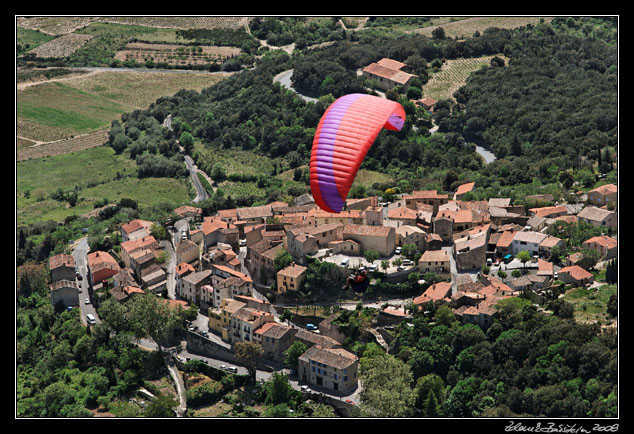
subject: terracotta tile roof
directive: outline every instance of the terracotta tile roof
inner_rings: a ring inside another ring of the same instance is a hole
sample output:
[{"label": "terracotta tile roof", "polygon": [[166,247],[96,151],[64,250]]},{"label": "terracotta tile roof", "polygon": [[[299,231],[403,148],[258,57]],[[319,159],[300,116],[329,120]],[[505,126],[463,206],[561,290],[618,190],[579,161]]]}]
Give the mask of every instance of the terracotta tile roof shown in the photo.
[{"label": "terracotta tile roof", "polygon": [[364,225],[346,224],[343,229],[344,235],[347,234],[371,236],[381,237],[385,237],[389,236],[390,232],[395,231],[394,227]]},{"label": "terracotta tile roof", "polygon": [[187,263],[181,263],[176,266],[176,274],[180,276],[184,275],[186,273],[196,272],[193,266]]},{"label": "terracotta tile roof", "polygon": [[151,235],[149,235],[144,237],[133,240],[126,241],[121,243],[121,248],[130,254],[136,250],[141,249],[145,249],[154,250],[159,248],[159,245],[155,238]]},{"label": "terracotta tile roof", "polygon": [[406,219],[415,220],[417,217],[417,213],[415,210],[405,207],[399,207],[393,208],[388,210],[388,219]]},{"label": "terracotta tile roof", "polygon": [[51,271],[60,267],[68,267],[75,268],[75,261],[73,256],[62,253],[57,255],[50,257],[49,262],[49,267]]},{"label": "terracotta tile roof", "polygon": [[128,285],[130,286],[126,286],[123,288],[123,292],[129,296],[130,295],[134,293],[139,293],[143,294],[144,292],[141,288],[134,286]]},{"label": "terracotta tile roof", "polygon": [[174,210],[175,213],[181,216],[185,215],[187,213],[202,214],[202,209],[200,208],[185,205],[180,207],[179,207]]},{"label": "terracotta tile roof", "polygon": [[497,243],[497,247],[509,247],[513,241],[514,237],[517,232],[511,231],[506,231],[502,233],[502,234],[499,238]]},{"label": "terracotta tile roof", "polygon": [[377,62],[376,63],[382,66],[390,68],[390,69],[399,70],[408,65],[405,65],[407,64],[388,58],[383,58]]},{"label": "terracotta tile roof", "polygon": [[217,215],[222,219],[237,219],[238,215],[237,211],[237,207],[232,209],[218,210]]},{"label": "terracotta tile roof", "polygon": [[511,199],[509,198],[490,198],[488,202],[489,206],[492,207],[498,207],[502,208],[510,205]]},{"label": "terracotta tile roof", "polygon": [[340,369],[346,369],[355,363],[358,359],[355,355],[342,348],[324,348],[318,345],[315,345],[308,349],[299,359],[321,363],[329,367]]},{"label": "terracotta tile roof", "polygon": [[559,238],[552,236],[548,236],[540,243],[540,247],[551,248],[559,244],[562,240]]},{"label": "terracotta tile roof", "polygon": [[235,277],[237,277],[243,280],[248,282],[252,282],[252,279],[248,276],[238,271],[234,270],[229,267],[221,265],[216,264],[212,264],[211,266],[230,274]]},{"label": "terracotta tile roof", "polygon": [[286,229],[290,232],[295,236],[300,234],[304,234],[313,235],[318,234],[335,229],[339,228],[344,227],[344,223],[335,222],[337,223],[331,223],[319,225],[306,225],[292,226]]},{"label": "terracotta tile roof", "polygon": [[212,233],[217,230],[222,229],[235,228],[235,226],[222,220],[219,216],[210,216],[204,218],[202,226],[202,231],[205,236]]},{"label": "terracotta tile roof", "polygon": [[436,190],[424,190],[422,191],[413,191],[411,195],[404,195],[402,199],[448,199],[448,194],[438,194]]},{"label": "terracotta tile roof", "polygon": [[128,234],[132,232],[136,231],[140,229],[149,229],[153,224],[152,222],[139,219],[134,219],[127,223],[122,225],[121,227],[124,232]]},{"label": "terracotta tile roof", "polygon": [[426,250],[420,258],[418,262],[438,262],[449,261],[449,256],[446,250]]},{"label": "terracotta tile roof", "polygon": [[598,187],[588,192],[591,193],[597,193],[605,195],[613,193],[617,193],[618,189],[616,185],[612,184],[607,184]]},{"label": "terracotta tile roof", "polygon": [[594,243],[599,245],[602,247],[609,249],[617,247],[618,243],[614,238],[608,236],[599,236],[593,237],[583,242],[584,245],[588,245]]},{"label": "terracotta tile roof", "polygon": [[300,276],[302,274],[306,272],[307,269],[308,268],[294,263],[291,263],[291,264],[278,272],[278,275],[287,276],[292,278],[296,278]]},{"label": "terracotta tile roof", "polygon": [[473,191],[475,184],[475,182],[470,182],[460,185],[457,189],[455,195],[459,195],[464,194],[468,192]]},{"label": "terracotta tile roof", "polygon": [[389,79],[396,82],[400,84],[404,84],[412,77],[415,75],[404,72],[398,69],[394,69],[385,66],[378,63],[374,63],[365,67],[362,71],[384,78]]},{"label": "terracotta tile roof", "polygon": [[586,207],[580,212],[576,215],[579,217],[594,221],[598,221],[598,222],[602,221],[612,214],[613,212],[603,209],[591,206]]},{"label": "terracotta tile roof", "polygon": [[109,265],[113,267],[118,271],[120,268],[117,262],[109,253],[102,251],[95,251],[87,255],[87,261],[90,268],[94,270],[101,265]]},{"label": "terracotta tile roof", "polygon": [[[256,334],[262,335],[267,334],[268,331],[274,327],[276,327],[277,324],[273,322],[268,322],[266,323],[265,323],[255,330],[254,331],[253,333]],[[267,336],[270,337],[272,336]]]},{"label": "terracotta tile roof", "polygon": [[567,207],[563,205],[559,206],[550,206],[548,207],[532,208],[528,211],[532,213],[536,216],[541,217],[549,217],[555,214],[562,214],[567,215]]},{"label": "terracotta tile roof", "polygon": [[571,265],[573,266],[566,267],[559,270],[559,274],[567,274],[576,280],[581,280],[591,278],[593,278],[593,275],[579,266],[575,265]]},{"label": "terracotta tile roof", "polygon": [[519,231],[521,232],[516,232],[513,241],[531,243],[536,244],[540,244],[548,235],[538,232],[532,231]]},{"label": "terracotta tile roof", "polygon": [[452,284],[451,282],[439,282],[429,287],[423,294],[413,299],[413,303],[418,305],[428,301],[435,301],[440,300],[448,296],[451,290]]},{"label": "terracotta tile roof", "polygon": [[538,275],[548,275],[552,276],[554,272],[553,264],[540,258],[538,260]]},{"label": "terracotta tile roof", "polygon": [[257,218],[262,218],[271,217],[273,214],[272,210],[271,205],[264,205],[262,206],[248,207],[238,208],[237,210],[238,216],[240,220],[245,220]]}]

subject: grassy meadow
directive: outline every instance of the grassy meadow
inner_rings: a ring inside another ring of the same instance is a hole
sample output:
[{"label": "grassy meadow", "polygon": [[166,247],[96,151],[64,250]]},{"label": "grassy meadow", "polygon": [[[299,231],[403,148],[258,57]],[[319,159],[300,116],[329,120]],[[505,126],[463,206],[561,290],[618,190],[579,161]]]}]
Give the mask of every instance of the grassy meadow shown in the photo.
[{"label": "grassy meadow", "polygon": [[[68,216],[85,214],[93,210],[96,202],[106,199],[111,203],[116,203],[122,198],[130,198],[137,201],[140,206],[150,206],[160,202],[169,201],[180,204],[190,203],[190,189],[188,181],[166,178],[155,178],[137,179],[135,162],[124,156],[116,155],[110,147],[99,146],[93,148],[72,153],[18,162],[16,166],[16,216],[18,225],[47,220],[62,221]],[[79,191],[78,202],[73,208],[67,202],[55,200],[51,196],[60,188],[66,192],[76,187]]]}]

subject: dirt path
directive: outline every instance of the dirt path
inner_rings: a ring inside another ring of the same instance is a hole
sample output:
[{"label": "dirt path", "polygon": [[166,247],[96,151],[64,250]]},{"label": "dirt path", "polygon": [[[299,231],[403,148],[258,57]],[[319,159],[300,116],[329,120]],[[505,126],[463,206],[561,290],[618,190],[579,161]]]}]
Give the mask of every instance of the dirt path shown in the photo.
[{"label": "dirt path", "polygon": [[86,77],[97,74],[103,71],[95,70],[97,71],[91,71],[86,73],[72,74],[62,77],[50,79],[47,79],[39,81],[25,82],[17,83],[17,91],[21,91],[31,86],[36,85],[54,82],[64,81],[74,79],[78,77]]}]

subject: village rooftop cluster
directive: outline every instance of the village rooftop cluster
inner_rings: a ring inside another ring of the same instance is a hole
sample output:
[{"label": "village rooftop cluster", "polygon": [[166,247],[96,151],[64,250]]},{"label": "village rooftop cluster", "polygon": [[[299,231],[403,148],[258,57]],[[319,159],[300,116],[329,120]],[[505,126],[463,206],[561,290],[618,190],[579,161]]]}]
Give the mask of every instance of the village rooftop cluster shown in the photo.
[{"label": "village rooftop cluster", "polygon": [[[442,279],[411,300],[414,306],[422,307],[428,301],[446,303],[462,321],[488,327],[496,316],[495,304],[501,299],[519,296],[523,290],[546,294],[558,281],[575,286],[590,286],[594,276],[579,265],[580,254],[569,255],[559,267],[549,260],[554,247],[565,248],[565,241],[547,234],[546,229],[557,221],[574,222],[581,220],[599,227],[617,227],[617,186],[610,184],[591,190],[582,204],[563,203],[528,209],[512,204],[510,198],[493,198],[487,201],[462,200],[476,186],[473,182],[461,185],[452,195],[430,190],[401,195],[392,203],[380,202],[378,197],[347,200],[345,210],[338,214],[324,212],[316,206],[310,195],[301,196],[292,204],[276,202],[261,206],[221,210],[216,215],[203,217],[200,208],[184,206],[174,210],[183,219],[175,223],[171,244],[173,259],[165,261],[165,244],[156,240],[150,233],[153,222],[134,220],[120,226],[122,244],[119,253],[100,251],[87,253],[87,279],[94,295],[105,290],[122,304],[139,293],[163,293],[169,285],[174,291],[168,301],[175,305],[195,304],[208,319],[208,329],[197,333],[190,328],[187,339],[210,339],[214,336],[230,350],[235,343],[245,341],[258,342],[263,348],[263,359],[283,365],[284,353],[295,340],[302,340],[310,348],[299,358],[298,377],[304,383],[335,392],[347,393],[358,388],[358,357],[342,347],[345,338],[329,318],[307,329],[294,327],[280,320],[270,301],[255,292],[266,293],[273,282],[278,295],[297,290],[306,278],[308,259],[331,262],[351,273],[364,267],[389,282],[406,282],[410,273],[435,273]],[[65,306],[76,306],[81,303],[74,256],[62,254],[50,258],[52,304],[63,302]],[[584,246],[596,250],[603,261],[617,257],[617,242],[614,237],[600,236],[585,240]],[[388,307],[380,313],[394,322],[405,320],[410,314],[403,308]],[[292,257],[294,262],[279,271],[275,269],[275,258],[284,248]],[[420,255],[417,263],[402,257],[402,247],[413,244]],[[552,195],[528,197],[536,203],[553,203]],[[377,252],[379,258],[369,263],[363,254],[369,250]],[[530,254],[530,261],[519,262],[515,257],[524,250]],[[511,277],[512,269],[529,270],[518,277]],[[494,270],[509,270],[506,279],[495,274]],[[484,266],[491,268],[488,273],[481,272]]]}]

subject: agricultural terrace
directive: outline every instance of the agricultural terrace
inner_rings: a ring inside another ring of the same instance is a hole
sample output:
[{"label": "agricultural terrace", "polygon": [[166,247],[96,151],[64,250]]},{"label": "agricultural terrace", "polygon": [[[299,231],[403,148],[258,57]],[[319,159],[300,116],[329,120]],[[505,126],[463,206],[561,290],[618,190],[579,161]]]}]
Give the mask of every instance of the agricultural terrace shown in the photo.
[{"label": "agricultural terrace", "polygon": [[[68,152],[100,144],[95,142],[101,131],[109,128],[112,120],[119,119],[123,113],[146,108],[160,97],[172,95],[182,89],[199,91],[215,84],[229,74],[192,73],[182,74],[170,72],[145,72],[105,71],[77,76],[70,76],[39,84],[35,84],[18,91],[17,97],[18,133],[18,159],[64,153],[63,143],[58,141],[68,139]],[[41,149],[26,151],[32,145],[36,145]],[[55,148],[47,149],[49,142]],[[22,157],[23,152],[27,152],[26,157]]]},{"label": "agricultural terrace", "polygon": [[511,29],[521,27],[530,24],[535,25],[539,23],[542,19],[546,22],[552,21],[553,17],[472,17],[451,22],[443,23],[428,27],[421,28],[411,31],[431,37],[433,31],[439,27],[443,27],[446,38],[463,38],[472,37],[476,31],[481,34],[488,28],[493,27]]},{"label": "agricultural terrace", "polygon": [[228,58],[234,57],[240,54],[241,49],[232,47],[200,46],[185,46],[174,44],[152,44],[137,42],[127,44],[126,49],[117,52],[114,58],[122,62],[131,61],[142,63],[150,61],[156,64],[164,63],[172,66],[187,65],[203,65],[211,63],[221,63]]},{"label": "agricultural terrace", "polygon": [[58,37],[27,52],[42,58],[63,58],[70,55],[76,51],[93,37],[90,35],[77,34],[71,33]]},{"label": "agricultural terrace", "polygon": [[[437,100],[446,99],[453,99],[453,93],[464,85],[469,75],[484,66],[489,66],[492,58],[496,56],[485,56],[478,58],[456,59],[447,59],[438,72],[432,73],[430,79],[423,87],[423,96]],[[502,55],[497,56],[504,60],[506,65],[509,59]]]}]

